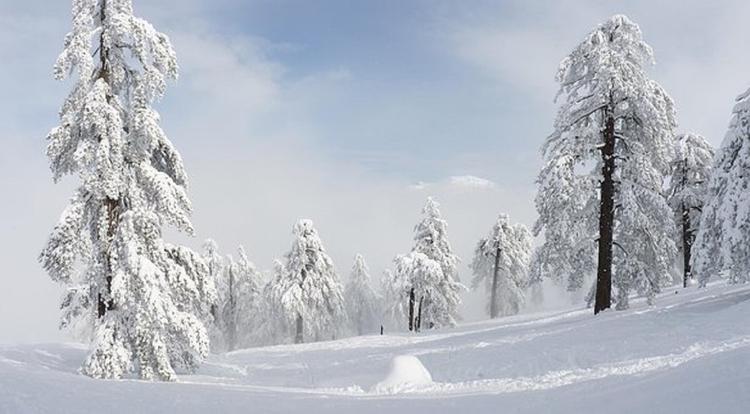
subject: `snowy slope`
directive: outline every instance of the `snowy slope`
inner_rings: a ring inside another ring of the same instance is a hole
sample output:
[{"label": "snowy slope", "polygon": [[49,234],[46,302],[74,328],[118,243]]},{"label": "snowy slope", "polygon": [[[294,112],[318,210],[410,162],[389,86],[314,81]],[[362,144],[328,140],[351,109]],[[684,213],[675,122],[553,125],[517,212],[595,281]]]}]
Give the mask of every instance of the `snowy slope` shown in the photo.
[{"label": "snowy slope", "polygon": [[[68,344],[0,346],[0,413],[167,413],[171,412],[256,413],[438,413],[442,412],[497,413],[568,413],[591,412],[595,406],[609,413],[750,413],[750,286],[716,286],[702,290],[672,291],[659,298],[656,308],[637,301],[628,312],[607,312],[595,318],[589,310],[578,309],[552,314],[519,316],[498,321],[477,323],[417,336],[395,335],[361,337],[330,342],[251,349],[212,357],[196,375],[182,375],[179,383],[150,383],[133,380],[111,381],[92,380],[75,373],[86,352],[83,346]],[[394,355],[416,355],[428,370],[434,382],[402,388],[398,393],[375,391],[373,386],[385,378]]]}]

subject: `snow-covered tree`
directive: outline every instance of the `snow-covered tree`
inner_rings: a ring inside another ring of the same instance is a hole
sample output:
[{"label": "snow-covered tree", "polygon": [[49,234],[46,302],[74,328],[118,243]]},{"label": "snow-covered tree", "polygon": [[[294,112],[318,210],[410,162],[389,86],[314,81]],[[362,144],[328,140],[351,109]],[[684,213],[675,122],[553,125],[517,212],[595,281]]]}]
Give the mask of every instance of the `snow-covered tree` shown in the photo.
[{"label": "snow-covered tree", "polygon": [[304,219],[296,223],[293,229],[294,241],[291,249],[285,256],[286,261],[270,289],[270,306],[275,308],[272,312],[278,316],[275,323],[284,326],[294,326],[294,341],[300,343],[309,340],[318,340],[329,339],[338,335],[346,318],[342,286],[331,259],[326,252],[322,242],[311,220]]},{"label": "snow-covered tree", "polygon": [[345,288],[345,300],[347,313],[354,332],[358,335],[362,335],[366,333],[374,333],[378,330],[381,323],[380,314],[380,299],[371,286],[370,279],[369,270],[362,254],[356,254],[355,259],[350,278]]},{"label": "snow-covered tree", "polygon": [[248,346],[254,330],[258,324],[256,310],[259,305],[261,290],[260,284],[261,276],[253,263],[248,260],[244,249],[241,245],[238,249],[238,258],[236,262],[232,256],[227,257],[222,278],[220,278],[217,288],[219,295],[219,325],[223,335],[223,340],[226,350],[230,351],[234,350],[239,346]]},{"label": "snow-covered tree", "polygon": [[720,148],[717,152],[709,183],[708,194],[693,248],[693,269],[702,287],[711,277],[723,271],[729,271],[729,283],[743,283],[750,280],[750,89],[737,98],[729,129]]},{"label": "snow-covered tree", "polygon": [[683,287],[687,287],[691,274],[691,251],[707,192],[714,154],[714,149],[701,135],[686,133],[677,136],[674,142],[675,154],[671,167],[670,187],[668,191],[668,201],[673,210],[676,223],[678,227],[679,239],[678,246],[682,249],[683,263]]},{"label": "snow-covered tree", "polygon": [[477,244],[471,267],[475,276],[471,285],[475,289],[484,284],[489,296],[488,310],[491,318],[517,314],[523,305],[525,300],[524,291],[528,284],[528,277],[529,267],[532,251],[532,236],[526,227],[521,224],[512,225],[508,216],[503,214],[499,216],[488,236],[481,239]]},{"label": "snow-covered tree", "polygon": [[262,289],[257,308],[259,316],[258,326],[253,337],[253,342],[260,345],[268,345],[288,342],[293,337],[295,333],[292,326],[295,322],[294,313],[287,314],[283,306],[281,306],[281,298],[289,287],[286,278],[287,272],[283,263],[281,260],[275,259],[274,263],[272,276]]},{"label": "snow-covered tree", "polygon": [[647,76],[645,69],[653,60],[652,50],[643,40],[639,27],[625,16],[616,15],[597,27],[562,62],[557,75],[562,102],[551,134],[543,145],[544,165],[538,178],[539,191],[535,201],[539,217],[534,229],[536,235],[543,232],[545,240],[535,258],[538,262],[532,268],[546,277],[567,278],[569,290],[581,289],[584,277],[596,273],[595,313],[610,307],[612,299],[611,290],[613,283],[617,291],[617,309],[628,308],[628,295],[634,289],[651,299],[668,280],[670,266],[676,253],[672,213],[662,192],[664,179],[673,155],[673,140],[676,118],[672,100],[658,84]]},{"label": "snow-covered tree", "polygon": [[420,331],[423,325],[429,328],[438,327],[446,325],[455,325],[455,320],[453,314],[453,307],[458,301],[458,295],[445,297],[439,285],[444,281],[444,274],[439,262],[431,259],[423,253],[413,251],[408,254],[397,256],[395,260],[396,269],[395,280],[402,281],[398,284],[407,286],[408,310],[408,331]]},{"label": "snow-covered tree", "polygon": [[193,369],[208,352],[208,337],[201,319],[215,292],[202,257],[186,248],[169,244],[162,240],[162,226],[166,224],[192,235],[191,206],[186,192],[187,178],[180,156],[159,125],[159,116],[151,105],[165,93],[167,80],[177,78],[177,62],[169,39],[144,20],[134,16],[131,0],[74,0],[73,5],[73,30],[66,36],[64,48],[55,65],[55,77],[61,80],[77,73],[76,84],[60,110],[60,125],[49,132],[47,151],[55,181],[67,175],[77,175],[81,182],[40,257],[40,261],[53,280],[72,286],[71,293],[64,302],[64,316],[94,315],[94,338],[91,351],[82,369],[85,374],[99,378],[117,378],[134,370],[143,378],[174,379],[176,368]]},{"label": "snow-covered tree", "polygon": [[[466,288],[459,282],[457,268],[458,258],[453,252],[447,237],[447,223],[441,216],[438,203],[429,197],[422,211],[423,218],[415,227],[415,244],[410,254],[396,257],[396,277],[408,280],[411,285],[409,289],[409,327],[419,329],[423,325],[429,328],[436,328],[455,325],[458,314],[458,308],[461,302],[460,292]],[[434,277],[433,265],[424,259],[438,263],[440,275]],[[419,323],[413,326],[415,311],[416,309]],[[422,285],[423,292],[418,291],[416,284]],[[409,271],[416,272],[409,277]],[[421,303],[422,308],[414,308]]]},{"label": "snow-covered tree", "polygon": [[410,289],[408,285],[408,279],[404,277],[397,277],[390,269],[386,269],[381,277],[380,286],[381,295],[383,299],[383,310],[382,314],[383,324],[390,329],[397,329],[401,328],[403,321],[407,320],[408,310],[408,300]]},{"label": "snow-covered tree", "polygon": [[[220,253],[218,245],[214,239],[206,239],[203,244],[203,259],[206,264],[208,271],[208,276],[218,288],[218,283],[223,273],[225,264],[224,259]],[[207,328],[209,332],[210,341],[212,350],[219,348],[217,345],[223,342],[223,335],[219,324],[220,320],[219,305],[219,296],[216,296],[214,303],[209,304],[210,313],[209,317],[205,322]]]}]

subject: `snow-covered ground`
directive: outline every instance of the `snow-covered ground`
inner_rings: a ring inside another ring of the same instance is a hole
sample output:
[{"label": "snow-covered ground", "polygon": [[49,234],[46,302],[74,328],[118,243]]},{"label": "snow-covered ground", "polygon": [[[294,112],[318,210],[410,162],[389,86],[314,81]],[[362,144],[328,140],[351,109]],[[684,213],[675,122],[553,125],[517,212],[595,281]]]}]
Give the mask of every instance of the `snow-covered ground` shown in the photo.
[{"label": "snow-covered ground", "polygon": [[[654,308],[636,300],[631,311],[607,312],[595,318],[587,309],[521,316],[412,336],[405,334],[351,338],[332,342],[259,348],[212,356],[197,375],[182,375],[178,383],[152,383],[133,380],[111,381],[93,380],[75,373],[86,353],[84,346],[70,344],[0,345],[0,412],[5,413],[284,413],[474,413],[581,413],[597,411],[607,413],[750,413],[750,286],[714,286],[707,289],[676,289],[662,295]],[[410,354],[420,359],[402,358],[392,365],[393,357]],[[411,385],[398,382],[410,376],[416,378]],[[420,372],[419,360],[430,373]],[[375,385],[388,378],[387,387]]]}]

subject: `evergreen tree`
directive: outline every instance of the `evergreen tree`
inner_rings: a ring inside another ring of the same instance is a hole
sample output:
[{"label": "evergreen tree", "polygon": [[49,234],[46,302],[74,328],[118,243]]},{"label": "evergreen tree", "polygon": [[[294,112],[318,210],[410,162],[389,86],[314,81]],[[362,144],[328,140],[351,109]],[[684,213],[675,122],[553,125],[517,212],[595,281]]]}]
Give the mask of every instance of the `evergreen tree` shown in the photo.
[{"label": "evergreen tree", "polygon": [[73,0],[73,29],[66,37],[64,49],[55,65],[55,77],[61,80],[77,72],[77,80],[60,113],[60,125],[49,132],[47,152],[55,180],[74,173],[82,181],[40,256],[40,261],[53,280],[72,286],[64,302],[64,318],[88,314],[94,322],[94,338],[90,353],[82,369],[85,374],[99,378],[118,378],[129,371],[137,371],[141,378],[174,379],[176,368],[193,369],[207,355],[209,341],[202,319],[215,294],[205,263],[199,255],[186,248],[169,244],[162,240],[162,226],[166,223],[190,235],[194,231],[190,221],[191,207],[186,191],[187,177],[180,156],[159,125],[159,116],[151,105],[164,94],[167,80],[177,78],[177,62],[169,39],[144,20],[134,16],[131,0]]},{"label": "evergreen tree", "polygon": [[722,271],[729,271],[729,283],[744,283],[750,280],[750,189],[750,112],[750,89],[737,98],[728,132],[720,148],[717,152],[709,183],[708,193],[694,247],[693,267],[701,286],[705,286],[711,277]]},{"label": "evergreen tree", "polygon": [[670,187],[668,191],[668,201],[673,210],[678,229],[678,245],[681,249],[683,254],[683,287],[687,287],[691,274],[691,251],[707,192],[714,152],[713,147],[700,135],[687,133],[677,136],[674,143],[675,147],[675,158],[671,165],[671,172]]},{"label": "evergreen tree", "polygon": [[354,263],[349,281],[346,285],[345,292],[345,298],[347,313],[354,332],[358,335],[362,335],[366,333],[374,333],[379,329],[380,321],[379,298],[376,292],[372,288],[370,284],[370,279],[369,270],[362,254],[356,254]]},{"label": "evergreen tree", "polygon": [[423,324],[428,328],[436,328],[444,326],[454,326],[458,317],[458,308],[461,302],[460,292],[466,288],[459,282],[457,270],[458,257],[453,253],[447,237],[447,223],[442,217],[439,210],[439,204],[429,197],[422,211],[423,218],[415,227],[415,245],[410,254],[396,257],[396,278],[407,281],[408,287],[409,330],[419,330]]},{"label": "evergreen tree", "polygon": [[386,269],[383,274],[381,280],[381,295],[383,299],[384,307],[382,315],[383,325],[391,329],[399,329],[402,325],[402,321],[407,320],[408,308],[407,310],[409,292],[408,281],[405,277],[397,277],[390,269]]},{"label": "evergreen tree", "polygon": [[487,237],[480,239],[475,250],[475,254],[471,266],[475,276],[472,282],[472,287],[476,289],[479,285],[484,283],[489,296],[488,310],[491,318],[517,314],[523,305],[525,300],[524,291],[528,284],[528,275],[532,246],[532,236],[526,227],[521,224],[511,225],[508,215],[500,215]]},{"label": "evergreen tree", "polygon": [[[218,245],[214,239],[206,239],[203,244],[203,259],[206,264],[208,271],[208,278],[218,287],[225,267],[224,258],[221,256]],[[209,333],[211,349],[215,350],[223,348],[223,335],[220,325],[220,297],[217,295],[214,302],[209,304],[210,314],[205,323]]]},{"label": "evergreen tree", "polygon": [[220,324],[225,346],[228,351],[233,351],[239,346],[249,346],[251,342],[251,337],[257,323],[256,310],[261,293],[260,283],[261,277],[253,263],[249,261],[243,247],[239,246],[238,251],[239,260],[235,262],[232,256],[227,257],[223,275],[218,286],[220,302]]},{"label": "evergreen tree", "polygon": [[342,286],[331,259],[326,252],[322,242],[311,220],[301,220],[293,227],[294,241],[291,249],[285,256],[286,261],[270,290],[270,301],[279,320],[275,324],[294,327],[294,342],[300,343],[306,340],[320,340],[333,338],[339,333],[346,318]]},{"label": "evergreen tree", "polygon": [[399,285],[405,285],[408,297],[408,330],[419,332],[423,325],[429,328],[438,327],[445,325],[455,325],[452,312],[452,306],[456,305],[457,297],[447,297],[443,295],[439,287],[444,279],[443,272],[439,262],[431,259],[422,253],[412,251],[408,254],[399,256],[395,260],[396,269],[395,278]]},{"label": "evergreen tree", "polygon": [[554,126],[554,131],[547,139],[543,147],[545,162],[538,179],[539,190],[535,203],[540,216],[534,228],[535,235],[544,232],[545,241],[536,255],[535,271],[552,278],[567,277],[570,290],[580,290],[585,275],[596,273],[595,314],[610,307],[612,300],[611,290],[613,283],[617,291],[617,309],[627,309],[629,293],[634,289],[651,300],[664,284],[669,283],[667,276],[676,250],[673,238],[674,224],[671,211],[662,192],[663,181],[673,155],[672,141],[676,124],[673,102],[664,90],[646,75],[645,68],[653,59],[652,50],[643,40],[639,27],[625,16],[616,15],[598,27],[562,61],[557,77],[560,87],[559,96],[563,98]]}]

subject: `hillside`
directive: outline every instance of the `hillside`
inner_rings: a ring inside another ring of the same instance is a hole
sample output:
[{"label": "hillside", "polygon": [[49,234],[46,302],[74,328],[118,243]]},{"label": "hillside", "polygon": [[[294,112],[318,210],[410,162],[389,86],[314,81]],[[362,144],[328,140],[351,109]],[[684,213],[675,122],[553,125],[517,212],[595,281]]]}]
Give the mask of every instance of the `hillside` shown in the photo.
[{"label": "hillside", "polygon": [[[134,380],[110,381],[93,380],[75,373],[86,353],[85,346],[70,344],[0,345],[0,413],[199,413],[286,413],[437,413],[441,412],[500,413],[585,412],[630,413],[637,412],[670,413],[746,413],[750,408],[750,307],[750,287],[716,285],[710,288],[669,291],[661,296],[654,308],[636,300],[630,311],[608,312],[594,318],[590,310],[579,308],[557,313],[526,315],[497,321],[468,324],[452,329],[411,336],[405,334],[351,338],[329,342],[250,349],[211,357],[196,375],[182,375],[178,383],[150,383]],[[397,355],[416,355],[432,375],[433,383],[374,391],[373,386],[387,376],[389,363]]]}]

